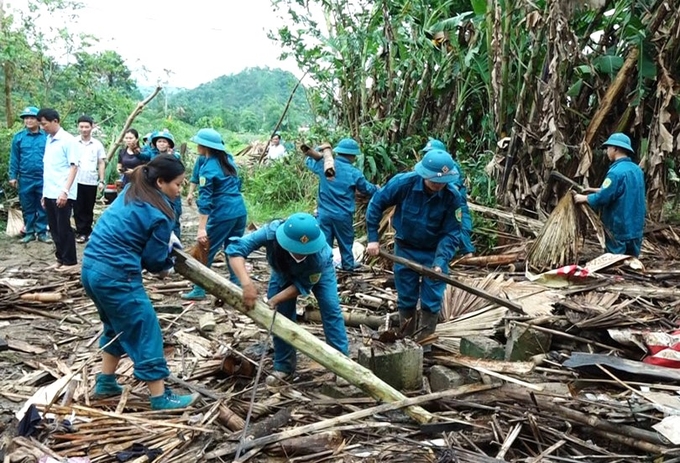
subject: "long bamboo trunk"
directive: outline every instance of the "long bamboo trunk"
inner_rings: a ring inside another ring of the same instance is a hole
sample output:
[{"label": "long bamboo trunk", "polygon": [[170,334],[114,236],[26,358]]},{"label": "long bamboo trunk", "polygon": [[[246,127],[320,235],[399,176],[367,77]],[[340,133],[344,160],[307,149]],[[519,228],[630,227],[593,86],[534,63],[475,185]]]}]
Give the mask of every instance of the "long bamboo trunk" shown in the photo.
[{"label": "long bamboo trunk", "polygon": [[[404,400],[405,396],[378,378],[369,370],[351,360],[323,342],[303,328],[283,316],[274,317],[274,312],[264,303],[259,300],[251,310],[246,310],[242,302],[242,289],[212,270],[204,266],[184,252],[176,250],[172,252],[176,258],[175,271],[193,282],[198,284],[233,308],[248,316],[261,326],[267,329],[271,326],[271,332],[317,362],[379,400],[386,402],[396,402]],[[406,413],[419,423],[426,423],[432,421],[434,416],[419,406],[412,406],[405,409]]]}]

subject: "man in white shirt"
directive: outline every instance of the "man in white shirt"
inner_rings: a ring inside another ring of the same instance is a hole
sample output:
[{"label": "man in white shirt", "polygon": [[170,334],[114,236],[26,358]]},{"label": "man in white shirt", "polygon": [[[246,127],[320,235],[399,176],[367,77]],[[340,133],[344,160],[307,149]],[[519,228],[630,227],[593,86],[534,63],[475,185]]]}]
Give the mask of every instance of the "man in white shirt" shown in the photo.
[{"label": "man in white shirt", "polygon": [[79,154],[78,173],[76,178],[77,184],[77,198],[74,204],[73,212],[76,228],[76,242],[83,243],[87,241],[91,233],[94,218],[93,211],[98,192],[103,190],[105,186],[104,180],[105,178],[106,152],[101,142],[91,136],[94,125],[93,117],[83,115],[77,121],[79,134],[76,138],[76,144]]},{"label": "man in white shirt", "polygon": [[43,108],[38,113],[37,118],[42,128],[47,134],[44,158],[43,185],[42,203],[46,212],[51,235],[56,248],[56,264],[50,267],[62,271],[69,271],[77,269],[77,259],[75,237],[70,221],[73,203],[77,197],[77,185],[75,181],[78,169],[78,152],[74,137],[63,129],[60,125],[60,117],[58,112],[51,108]]},{"label": "man in white shirt", "polygon": [[279,134],[276,134],[271,138],[269,147],[267,153],[267,158],[270,162],[278,159],[282,159],[286,154],[286,150],[284,146],[280,143],[281,139]]}]

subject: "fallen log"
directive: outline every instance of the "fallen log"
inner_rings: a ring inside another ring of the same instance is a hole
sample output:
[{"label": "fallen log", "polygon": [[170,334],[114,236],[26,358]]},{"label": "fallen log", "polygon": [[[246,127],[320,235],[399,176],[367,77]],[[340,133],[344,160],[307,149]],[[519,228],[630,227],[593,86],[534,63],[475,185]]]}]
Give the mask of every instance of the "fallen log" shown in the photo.
[{"label": "fallen log", "polygon": [[463,283],[448,275],[431,269],[409,260],[389,253],[380,248],[379,255],[396,263],[403,265],[420,274],[429,278],[442,281],[448,284],[495,303],[516,313],[524,314],[522,307],[518,304],[504,298],[492,294],[476,287]]},{"label": "fallen log", "polygon": [[[404,395],[374,375],[371,371],[339,353],[303,328],[285,317],[273,317],[274,313],[264,302],[258,300],[252,309],[248,310],[243,306],[241,289],[219,274],[204,266],[187,254],[179,250],[174,250],[172,255],[176,258],[175,271],[195,283],[201,286],[226,304],[248,316],[261,326],[267,329],[271,328],[271,333],[285,341],[312,359],[366,392],[373,397],[385,402],[397,402],[407,399]],[[419,423],[431,422],[435,417],[421,407],[410,406],[405,409],[406,413]]]}]

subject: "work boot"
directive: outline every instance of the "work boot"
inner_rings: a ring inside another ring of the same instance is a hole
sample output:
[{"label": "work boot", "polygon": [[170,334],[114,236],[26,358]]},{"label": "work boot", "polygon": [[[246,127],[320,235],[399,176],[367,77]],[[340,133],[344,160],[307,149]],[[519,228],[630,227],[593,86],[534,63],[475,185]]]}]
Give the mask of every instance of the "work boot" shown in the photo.
[{"label": "work boot", "polygon": [[46,234],[48,233],[41,233],[37,235],[38,242],[39,241],[43,243],[52,243],[52,242],[51,238]]},{"label": "work boot", "polygon": [[[424,310],[420,310],[420,320],[419,327],[421,331],[418,337],[419,341],[420,340],[424,339],[435,333],[437,324],[439,319],[439,313],[434,313]],[[423,345],[423,353],[431,353],[431,344]]]},{"label": "work boot", "polygon": [[194,286],[194,288],[188,293],[182,295],[181,298],[185,300],[200,301],[206,299],[206,293],[204,289],[198,286]]},{"label": "work boot", "polygon": [[96,400],[119,395],[123,392],[123,389],[117,382],[115,374],[107,374],[99,373],[96,377],[96,381],[93,396]]},{"label": "work boot", "polygon": [[273,371],[272,374],[268,375],[265,381],[266,385],[271,387],[276,386],[280,386],[292,379],[292,374],[281,371]]},{"label": "work boot", "polygon": [[154,397],[150,397],[151,410],[158,410],[179,409],[186,408],[194,404],[200,397],[200,395],[196,393],[185,395],[178,395],[173,393],[167,386],[163,395]]},{"label": "work boot", "polygon": [[416,316],[416,312],[413,308],[412,310],[399,310],[399,323],[402,333],[405,337],[409,337],[413,336],[416,328],[417,320]]},{"label": "work boot", "polygon": [[36,240],[36,235],[31,233],[32,234],[27,234],[19,241],[23,244],[27,244],[28,243]]}]

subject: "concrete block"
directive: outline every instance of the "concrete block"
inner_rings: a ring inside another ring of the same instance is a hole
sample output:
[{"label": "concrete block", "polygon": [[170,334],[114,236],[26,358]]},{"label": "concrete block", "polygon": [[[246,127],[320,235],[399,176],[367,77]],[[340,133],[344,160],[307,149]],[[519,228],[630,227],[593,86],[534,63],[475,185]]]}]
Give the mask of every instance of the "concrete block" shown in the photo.
[{"label": "concrete block", "polygon": [[470,336],[461,339],[460,348],[460,353],[463,355],[475,358],[483,359],[504,360],[505,354],[505,349],[500,343],[492,339],[481,336]]},{"label": "concrete block", "polygon": [[505,361],[529,361],[533,356],[549,352],[552,340],[552,335],[541,331],[535,330],[530,327],[513,324],[510,328],[505,350]]},{"label": "concrete block", "polygon": [[372,371],[378,377],[393,387],[398,390],[419,390],[422,386],[423,351],[420,345],[409,339],[404,339],[388,345],[372,346],[363,346],[358,349],[358,363]]},{"label": "concrete block", "polygon": [[461,386],[465,383],[464,377],[456,371],[441,365],[435,365],[430,370],[430,377],[429,375],[430,386],[433,392],[437,392],[452,389]]}]

